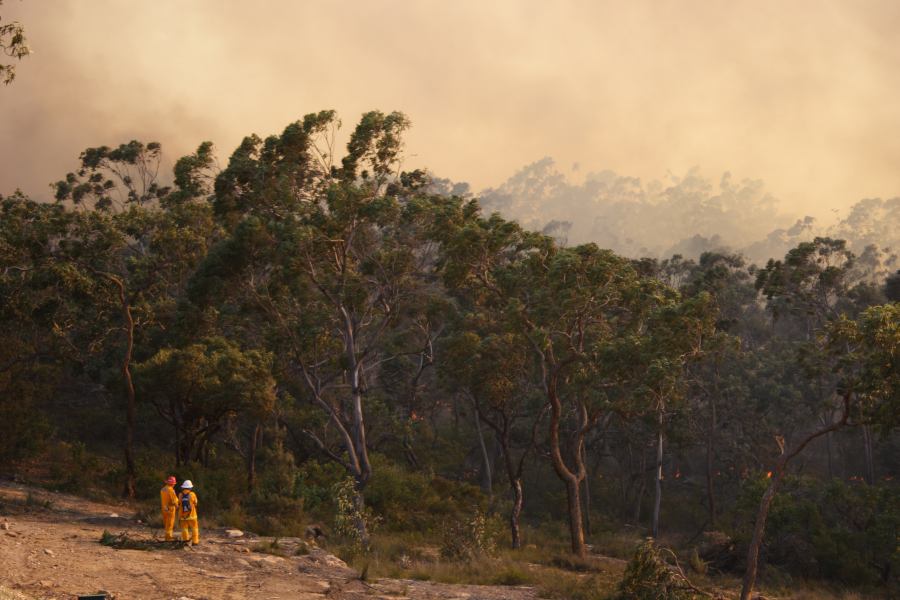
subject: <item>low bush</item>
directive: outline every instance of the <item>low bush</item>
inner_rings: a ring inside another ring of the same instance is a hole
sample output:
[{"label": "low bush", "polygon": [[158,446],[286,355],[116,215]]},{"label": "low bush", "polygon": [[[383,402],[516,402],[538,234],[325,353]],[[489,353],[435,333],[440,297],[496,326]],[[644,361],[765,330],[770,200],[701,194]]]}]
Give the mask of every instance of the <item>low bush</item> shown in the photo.
[{"label": "low bush", "polygon": [[373,465],[373,476],[365,490],[366,503],[381,519],[385,529],[392,531],[408,531],[413,530],[438,531],[446,520],[460,514],[471,513],[473,502],[482,510],[486,508],[486,502],[478,488],[466,483],[452,481],[439,477],[431,477],[419,472],[412,472],[392,462],[380,455],[374,455],[372,459]]},{"label": "low bush", "polygon": [[653,539],[649,538],[638,546],[631,561],[627,565],[624,576],[619,586],[616,600],[694,600],[708,596],[699,594],[681,571],[672,567],[663,556],[663,552],[655,545]]},{"label": "low bush", "polygon": [[[844,585],[879,585],[894,589],[900,588],[900,549],[896,542],[900,535],[900,490],[893,486],[870,486],[863,483],[824,482],[803,478],[788,478],[773,503],[768,520],[762,558],[765,563],[783,574],[812,579],[824,579]],[[746,525],[735,532],[735,539],[743,554],[750,536],[755,506],[764,489],[765,480],[750,480],[744,489],[740,504],[744,508],[738,520]],[[777,572],[762,572],[767,578],[776,576]]]},{"label": "low bush", "polygon": [[445,559],[453,561],[470,561],[475,559],[493,556],[496,551],[496,543],[487,518],[482,512],[477,511],[468,518],[458,518],[453,520],[443,529],[440,550],[440,556]]}]

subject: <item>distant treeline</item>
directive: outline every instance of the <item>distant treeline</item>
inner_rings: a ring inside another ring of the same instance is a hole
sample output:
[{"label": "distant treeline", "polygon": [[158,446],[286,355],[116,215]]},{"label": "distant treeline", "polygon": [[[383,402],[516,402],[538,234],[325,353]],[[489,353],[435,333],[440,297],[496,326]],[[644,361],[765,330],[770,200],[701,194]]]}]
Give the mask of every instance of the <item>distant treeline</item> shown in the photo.
[{"label": "distant treeline", "polygon": [[[838,210],[834,224],[822,223],[809,216],[798,219],[784,216],[779,210],[779,202],[766,190],[761,180],[737,180],[728,172],[716,183],[705,178],[695,168],[683,176],[648,182],[607,171],[587,174],[582,184],[574,184],[558,171],[552,159],[546,158],[525,167],[501,185],[482,194],[480,201],[487,210],[494,210],[529,227],[573,244],[592,242],[630,257],[650,256],[664,258],[677,254],[696,260],[704,252],[739,253],[758,263],[781,257],[800,243],[827,236],[846,240],[849,248],[859,255],[865,255],[883,279],[886,272],[900,268],[896,254],[900,244],[900,196],[886,200],[875,198],[858,201],[843,215]],[[446,181],[438,181],[439,189],[449,191],[454,188]],[[459,183],[455,191],[469,191]]]}]

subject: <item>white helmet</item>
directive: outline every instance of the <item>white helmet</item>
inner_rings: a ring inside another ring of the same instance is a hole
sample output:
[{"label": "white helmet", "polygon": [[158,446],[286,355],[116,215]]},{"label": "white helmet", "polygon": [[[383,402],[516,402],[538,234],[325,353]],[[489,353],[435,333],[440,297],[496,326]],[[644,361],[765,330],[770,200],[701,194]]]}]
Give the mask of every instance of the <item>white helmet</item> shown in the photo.
[{"label": "white helmet", "polygon": [[185,480],[180,487],[183,489],[187,489],[189,490],[193,488],[194,487],[191,481],[189,480]]}]

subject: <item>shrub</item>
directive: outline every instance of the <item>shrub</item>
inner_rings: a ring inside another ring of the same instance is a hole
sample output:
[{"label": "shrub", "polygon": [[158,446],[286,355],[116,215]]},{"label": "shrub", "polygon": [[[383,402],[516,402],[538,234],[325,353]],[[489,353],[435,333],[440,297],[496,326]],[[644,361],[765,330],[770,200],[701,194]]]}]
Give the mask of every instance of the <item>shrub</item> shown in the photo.
[{"label": "shrub", "polygon": [[[3,386],[3,396],[0,400],[0,465],[6,465],[34,455],[39,452],[50,431],[50,426],[46,418],[32,399],[30,387],[20,387],[13,381]],[[0,383],[5,383],[3,379],[4,374],[0,372]]]},{"label": "shrub", "polygon": [[307,460],[298,465],[295,472],[294,487],[294,495],[302,500],[306,511],[317,516],[317,520],[327,520],[326,516],[329,520],[333,510],[332,490],[334,485],[346,477],[346,473],[340,466],[330,462],[324,463],[314,460]]},{"label": "shrub", "polygon": [[529,583],[531,579],[527,573],[519,568],[514,566],[506,566],[498,571],[492,582],[495,585],[517,586]]},{"label": "shrub", "polygon": [[371,534],[376,524],[376,520],[369,507],[363,507],[361,511],[356,502],[356,486],[353,478],[348,477],[333,486],[333,494],[336,507],[334,519],[334,530],[337,535],[351,542],[353,546],[363,549],[364,544],[357,525],[360,521],[364,523],[367,531]]},{"label": "shrub", "polygon": [[269,554],[277,556],[286,556],[286,553],[279,543],[279,539],[277,537],[269,541],[263,541],[253,545],[252,550],[255,552]]},{"label": "shrub", "polygon": [[[847,585],[877,584],[898,586],[900,574],[900,553],[896,541],[900,535],[900,489],[888,486],[871,486],[860,483],[851,485],[837,480],[827,483],[801,478],[787,478],[781,492],[774,501],[768,518],[763,558],[767,564],[792,575],[808,578],[823,578]],[[761,485],[751,481],[743,491],[742,503],[751,513],[753,500],[761,495]],[[748,542],[753,519],[744,513],[745,528],[736,532],[735,538],[743,547]]]},{"label": "shrub", "polygon": [[701,597],[680,571],[672,568],[666,561],[652,539],[650,537],[638,546],[633,557],[626,568],[616,600],[693,600]]},{"label": "shrub", "polygon": [[695,547],[692,551],[689,562],[692,570],[697,573],[703,575],[707,574],[709,566],[707,562],[703,560],[700,556],[697,548]]},{"label": "shrub", "polygon": [[441,557],[450,560],[469,561],[477,558],[491,556],[496,552],[496,543],[489,527],[488,520],[482,512],[477,511],[470,519],[463,520],[455,519],[443,530],[440,551]]}]

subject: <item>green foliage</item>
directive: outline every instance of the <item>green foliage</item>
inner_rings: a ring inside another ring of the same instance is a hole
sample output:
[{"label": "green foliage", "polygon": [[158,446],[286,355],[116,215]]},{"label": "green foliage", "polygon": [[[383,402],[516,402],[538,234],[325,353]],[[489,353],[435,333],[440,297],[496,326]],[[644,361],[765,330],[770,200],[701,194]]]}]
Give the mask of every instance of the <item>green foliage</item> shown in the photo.
[{"label": "green foliage", "polygon": [[279,543],[279,539],[276,537],[271,540],[261,542],[253,545],[251,549],[255,552],[263,553],[278,556],[286,556],[285,550]]},{"label": "green foliage", "polygon": [[100,541],[101,545],[112,546],[115,541],[116,537],[112,533],[105,529],[102,533]]},{"label": "green foliage", "polygon": [[224,422],[239,415],[258,418],[273,408],[275,383],[270,373],[272,357],[269,353],[252,350],[243,350],[229,340],[219,337],[206,339],[183,348],[164,348],[146,361],[135,366],[135,379],[144,396],[154,404],[161,416],[180,432],[179,457],[182,462],[203,461],[212,433],[221,428]]},{"label": "green foliage", "polygon": [[[546,582],[544,594],[594,599],[609,591],[613,575],[596,556],[573,558],[564,551],[566,494],[590,506],[593,552],[624,557],[644,529],[651,436],[663,434],[667,531],[693,534],[710,521],[731,536],[722,569],[735,568],[734,548],[743,549],[765,480],[752,476],[778,458],[773,436],[790,444],[827,424],[866,424],[866,454],[854,429],[811,443],[805,470],[812,478],[849,471],[864,453],[877,487],[827,485],[789,479],[774,504],[763,554],[772,575],[830,578],[844,584],[896,587],[896,475],[900,315],[860,273],[874,280],[888,262],[873,249],[856,258],[843,241],[819,237],[758,270],[736,254],[706,253],[697,260],[630,260],[590,243],[571,247],[492,213],[423,172],[397,173],[408,118],[399,113],[368,112],[353,130],[344,157],[333,156],[337,115],[323,110],[290,124],[276,136],[245,138],[220,173],[210,142],[175,163],[173,189],[156,182],[162,148],[138,141],[85,149],[77,169],[56,184],[58,204],[36,203],[18,193],[0,200],[0,462],[55,489],[117,496],[124,478],[134,479],[143,510],[152,516],[160,483],[170,472],[197,483],[203,517],[270,536],[299,537],[308,521],[334,522],[335,544],[379,574],[482,583]],[[632,562],[624,585],[633,596],[684,592],[663,551],[645,546]],[[499,489],[507,482],[525,498],[521,524],[539,547],[508,555],[494,547],[512,500]],[[482,441],[495,475],[483,495],[471,484],[484,469]],[[125,437],[136,456],[119,467]],[[699,574],[708,566],[696,552],[689,562]],[[367,532],[375,522],[383,525],[373,541]],[[135,376],[136,394],[128,393],[129,372]]]},{"label": "green foliage", "polygon": [[372,458],[375,468],[373,477],[368,484],[365,492],[367,504],[379,518],[385,530],[398,531],[416,530],[425,531],[435,531],[449,518],[470,509],[473,497],[480,498],[481,494],[474,486],[435,477],[430,478],[423,473],[410,471],[377,455]]},{"label": "green foliage", "polygon": [[37,405],[28,394],[7,395],[0,403],[0,464],[9,464],[37,454],[42,448],[49,432],[49,425],[45,415],[37,409]]},{"label": "green foliage", "polygon": [[[361,497],[356,483],[351,477],[347,477],[335,484],[332,489],[333,498],[335,505],[334,522],[334,532],[339,536],[350,541],[353,546],[362,550],[366,550],[366,542],[362,536],[362,531],[371,531],[378,521],[369,507],[360,506]],[[360,523],[364,524],[364,527],[360,528]]]},{"label": "green foliage", "polygon": [[647,539],[639,545],[627,567],[616,598],[618,600],[695,600],[706,596],[697,594],[681,572],[674,569],[663,557],[663,551],[656,546],[652,539]]},{"label": "green foliage", "polygon": [[[19,60],[32,53],[27,41],[23,26],[16,21],[4,23],[0,17],[0,53],[4,54],[9,57]],[[0,79],[7,85],[15,79],[16,73],[15,64],[4,64],[0,63]],[[0,0],[0,5],[2,5],[2,0]]]},{"label": "green foliage", "polygon": [[286,450],[280,440],[276,440],[270,447],[264,448],[258,460],[259,471],[256,484],[243,503],[242,509],[251,516],[245,526],[253,531],[263,535],[301,536],[305,516],[304,501],[298,490],[296,469],[294,456]]},{"label": "green foliage", "polygon": [[200,199],[212,192],[212,183],[214,178],[213,171],[215,160],[213,145],[211,142],[203,142],[194,154],[180,158],[176,163],[174,169],[174,182],[177,190],[163,199],[163,204],[168,207],[172,207],[194,199]]},{"label": "green foliage", "polygon": [[492,530],[487,516],[479,510],[467,518],[458,518],[451,521],[443,528],[440,549],[441,557],[448,560],[463,561],[470,561],[493,556],[496,552],[496,533]]},{"label": "green foliage", "polygon": [[[893,485],[871,486],[859,483],[849,484],[837,480],[822,482],[809,478],[789,478],[784,481],[782,493],[775,498],[768,518],[764,558],[767,563],[788,573],[807,578],[827,579],[846,585],[900,585],[900,549],[897,544],[900,534],[900,491]],[[747,514],[752,514],[765,486],[764,479],[749,479],[740,504],[747,507]],[[736,538],[739,544],[745,544],[750,531],[742,528]]]},{"label": "green foliage", "polygon": [[341,467],[331,462],[324,462],[309,460],[297,465],[295,473],[295,483],[297,496],[302,499],[305,509],[320,516],[331,515],[333,509],[332,496],[332,490],[334,486],[344,479],[345,475]]},{"label": "green foliage", "polygon": [[694,548],[691,553],[689,560],[689,565],[694,572],[702,575],[706,575],[709,569],[709,564],[700,557],[697,548]]},{"label": "green foliage", "polygon": [[369,176],[368,171],[357,172],[360,162],[366,161],[371,165],[373,177],[377,180],[383,180],[397,161],[401,151],[401,135],[411,125],[409,120],[403,113],[395,112],[386,115],[379,111],[372,111],[364,114],[353,133],[347,147],[347,155],[342,159],[343,176],[354,180],[358,175],[366,180]]},{"label": "green foliage", "polygon": [[900,425],[900,304],[892,303],[866,309],[856,321],[843,316],[831,324],[827,334],[828,350],[837,357],[837,369],[842,376],[840,387],[843,392],[853,393],[856,399],[854,417],[864,423],[871,424],[886,433]]}]

